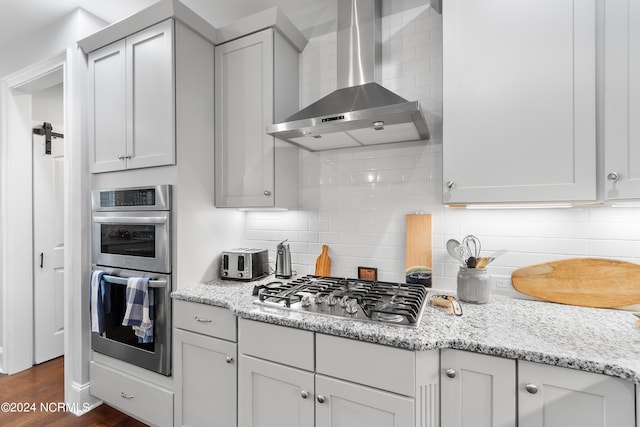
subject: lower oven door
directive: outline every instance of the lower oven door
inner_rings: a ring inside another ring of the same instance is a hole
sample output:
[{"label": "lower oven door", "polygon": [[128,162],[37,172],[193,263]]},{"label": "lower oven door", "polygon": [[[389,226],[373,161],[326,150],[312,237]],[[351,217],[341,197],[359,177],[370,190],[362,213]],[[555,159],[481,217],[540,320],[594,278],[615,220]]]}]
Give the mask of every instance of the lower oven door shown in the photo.
[{"label": "lower oven door", "polygon": [[147,271],[167,273],[171,272],[170,223],[170,211],[145,211],[141,212],[129,211],[127,212],[93,212],[92,218],[93,262],[100,265]]},{"label": "lower oven door", "polygon": [[[167,376],[171,374],[171,300],[170,296],[171,288],[171,276],[166,274],[159,274],[140,271],[115,269],[94,265],[94,271],[99,270],[104,272],[103,279],[106,285],[102,288],[109,294],[102,300],[109,302],[105,304],[103,321],[104,329],[102,333],[92,332],[91,347],[95,351]],[[149,292],[153,292],[154,299],[153,312],[153,342],[141,343],[131,326],[122,326],[127,304],[126,296],[127,282],[130,277],[149,277]]]}]

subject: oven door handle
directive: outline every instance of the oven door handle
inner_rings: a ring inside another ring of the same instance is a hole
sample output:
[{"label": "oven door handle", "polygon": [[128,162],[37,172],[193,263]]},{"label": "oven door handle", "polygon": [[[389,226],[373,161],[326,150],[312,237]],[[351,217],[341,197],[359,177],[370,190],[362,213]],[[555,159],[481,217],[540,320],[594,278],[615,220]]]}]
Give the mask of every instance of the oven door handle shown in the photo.
[{"label": "oven door handle", "polygon": [[166,224],[168,221],[168,216],[165,215],[161,216],[138,217],[134,216],[117,216],[102,217],[94,215],[92,218],[93,223],[100,224]]},{"label": "oven door handle", "polygon": [[[129,278],[116,276],[104,275],[103,278],[106,281],[115,284],[123,285],[127,285],[128,279]],[[167,284],[167,281],[162,279],[150,279],[148,287],[153,288],[165,288]]]}]

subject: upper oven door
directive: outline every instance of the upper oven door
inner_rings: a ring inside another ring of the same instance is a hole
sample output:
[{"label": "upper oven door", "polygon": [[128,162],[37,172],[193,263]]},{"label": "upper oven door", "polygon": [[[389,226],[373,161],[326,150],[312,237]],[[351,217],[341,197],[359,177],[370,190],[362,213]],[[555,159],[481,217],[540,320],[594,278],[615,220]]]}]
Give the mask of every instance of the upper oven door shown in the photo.
[{"label": "upper oven door", "polygon": [[154,211],[138,212],[130,211],[128,212],[93,212],[92,220],[93,234],[93,263],[98,265],[162,273],[171,273],[170,216],[170,211]]}]

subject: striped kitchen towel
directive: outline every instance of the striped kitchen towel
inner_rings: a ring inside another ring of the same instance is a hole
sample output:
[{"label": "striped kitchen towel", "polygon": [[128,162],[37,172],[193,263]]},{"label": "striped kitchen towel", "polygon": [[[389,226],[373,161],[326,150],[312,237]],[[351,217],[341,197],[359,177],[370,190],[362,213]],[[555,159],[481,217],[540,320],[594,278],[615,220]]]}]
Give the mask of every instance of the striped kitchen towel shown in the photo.
[{"label": "striped kitchen towel", "polygon": [[103,333],[104,331],[104,314],[110,312],[110,284],[102,279],[105,273],[106,272],[99,270],[92,270],[90,278],[90,324],[92,332]]},{"label": "striped kitchen towel", "polygon": [[138,342],[149,343],[153,342],[153,336],[154,304],[153,291],[149,289],[149,279],[140,277],[128,278],[126,293],[126,309],[122,324],[124,326],[131,326],[138,338]]}]

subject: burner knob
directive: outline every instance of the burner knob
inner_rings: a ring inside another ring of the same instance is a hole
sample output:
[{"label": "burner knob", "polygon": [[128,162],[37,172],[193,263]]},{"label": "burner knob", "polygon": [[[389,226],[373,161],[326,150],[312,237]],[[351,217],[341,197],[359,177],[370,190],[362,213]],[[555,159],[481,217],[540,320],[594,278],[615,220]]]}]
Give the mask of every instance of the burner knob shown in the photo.
[{"label": "burner knob", "polygon": [[352,299],[348,301],[345,307],[345,310],[350,314],[354,314],[358,312],[358,308],[357,301],[353,299]]},{"label": "burner knob", "polygon": [[327,298],[327,304],[330,306],[334,306],[336,305],[338,300],[337,299],[333,294],[329,294]]},{"label": "burner knob", "polygon": [[301,305],[304,307],[308,307],[311,305],[311,301],[308,295],[304,295],[301,301]]},{"label": "burner knob", "polygon": [[314,303],[316,304],[320,304],[324,303],[324,299],[325,299],[323,295],[319,292],[315,294],[314,299]]},{"label": "burner knob", "polygon": [[344,308],[346,307],[350,298],[348,297],[350,296],[343,296],[340,301],[340,306]]}]

